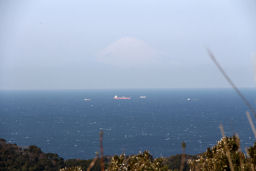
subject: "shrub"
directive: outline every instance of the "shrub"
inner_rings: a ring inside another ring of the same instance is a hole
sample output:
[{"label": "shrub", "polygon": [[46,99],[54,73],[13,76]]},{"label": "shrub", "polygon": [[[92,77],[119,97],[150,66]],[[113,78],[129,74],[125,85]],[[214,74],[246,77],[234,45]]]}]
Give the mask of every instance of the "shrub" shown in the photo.
[{"label": "shrub", "polygon": [[[208,148],[205,152],[199,155],[197,159],[195,159],[189,160],[189,163],[191,170],[207,170],[218,171],[231,170],[227,156],[227,152],[231,153],[230,154],[230,156],[232,163],[232,164],[235,170],[241,170],[241,167],[247,167],[245,164],[247,160],[246,159],[245,155],[238,149],[240,148],[239,139],[235,136],[231,137],[225,137],[218,141],[217,145],[213,146],[212,148]],[[225,149],[227,146],[227,151]]]},{"label": "shrub", "polygon": [[147,151],[144,152],[137,155],[126,156],[123,154],[119,156],[115,155],[117,156],[112,157],[109,166],[107,170],[110,171],[118,171],[122,170],[123,171],[132,170],[141,171],[150,170],[155,171],[159,170],[163,171],[167,171],[168,169],[167,165],[164,164],[164,160],[165,161],[163,158],[153,159],[152,155]]}]

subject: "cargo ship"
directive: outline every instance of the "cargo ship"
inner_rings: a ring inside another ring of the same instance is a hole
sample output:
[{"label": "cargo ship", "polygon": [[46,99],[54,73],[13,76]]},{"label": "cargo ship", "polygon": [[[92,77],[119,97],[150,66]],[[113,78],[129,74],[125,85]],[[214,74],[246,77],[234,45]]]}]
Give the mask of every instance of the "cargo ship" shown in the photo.
[{"label": "cargo ship", "polygon": [[113,99],[118,100],[130,100],[132,98],[130,97],[124,97],[126,96],[118,97],[116,94],[113,98]]}]

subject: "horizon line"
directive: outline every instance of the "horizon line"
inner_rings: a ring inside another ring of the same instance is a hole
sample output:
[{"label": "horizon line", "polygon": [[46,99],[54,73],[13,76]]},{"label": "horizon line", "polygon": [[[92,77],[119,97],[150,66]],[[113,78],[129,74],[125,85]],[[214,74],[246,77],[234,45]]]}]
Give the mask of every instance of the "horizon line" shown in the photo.
[{"label": "horizon line", "polygon": [[[90,90],[94,91],[101,90],[190,90],[207,89],[232,89],[232,87],[207,87],[189,88],[179,88],[175,87],[173,88],[83,88],[75,89],[69,88],[51,89],[33,89],[35,88],[29,89],[0,89],[0,91],[73,91]],[[255,89],[256,87],[241,87],[238,89]]]}]

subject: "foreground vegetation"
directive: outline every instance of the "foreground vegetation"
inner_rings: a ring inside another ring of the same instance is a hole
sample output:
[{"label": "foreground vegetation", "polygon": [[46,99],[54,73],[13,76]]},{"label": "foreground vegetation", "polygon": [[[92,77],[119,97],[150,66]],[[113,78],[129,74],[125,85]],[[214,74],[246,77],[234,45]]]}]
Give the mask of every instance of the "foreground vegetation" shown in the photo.
[{"label": "foreground vegetation", "polygon": [[[231,137],[227,137],[223,138],[214,146],[206,150],[206,152],[194,156],[182,154],[165,158],[158,158],[154,159],[152,155],[147,151],[135,155],[127,156],[123,154],[118,156],[108,157],[104,157],[104,170],[111,171],[118,171],[135,170],[139,171],[152,170],[166,171],[177,170],[197,170],[202,171],[206,170],[221,171],[227,171],[229,170],[240,171],[256,170],[256,143],[247,149],[247,154],[245,155],[240,148],[239,138],[235,136]],[[99,159],[84,160],[74,159],[65,160],[56,154],[52,153],[43,153],[40,148],[33,145],[25,148],[20,147],[15,144],[9,144],[4,139],[0,139],[0,171],[44,171],[42,170],[50,171],[82,171],[86,170],[97,171],[101,170]],[[90,169],[87,168],[91,165]]]},{"label": "foreground vegetation", "polygon": [[[97,171],[101,170],[100,165],[100,159],[95,159],[93,162],[93,159],[87,160],[73,159],[65,160],[56,154],[52,153],[45,153],[41,151],[41,149],[33,145],[26,147],[20,147],[15,144],[11,144],[7,143],[5,139],[0,139],[0,171],[64,171],[81,171],[87,170],[89,166],[93,163],[93,165],[90,170],[93,171]],[[126,168],[133,170],[137,167],[143,170],[155,170],[178,169],[180,165],[181,155],[172,156],[168,158],[162,158],[154,159],[149,152],[145,152],[137,155],[127,156],[123,155],[110,157],[104,157],[104,170],[122,170]],[[185,159],[192,159],[193,156],[185,155]],[[188,167],[185,163],[184,167],[188,170]]]},{"label": "foreground vegetation", "polygon": [[[0,171],[57,171],[61,169],[62,168],[68,168],[78,166],[84,169],[87,168],[90,164],[92,160],[79,160],[77,159],[65,160],[56,154],[52,153],[43,153],[40,148],[37,147],[32,145],[24,148],[25,147],[20,147],[15,144],[11,144],[7,143],[4,139],[0,139]],[[99,161],[95,161],[97,162],[92,170],[100,170],[99,164]],[[106,157],[106,163],[108,162]]]}]

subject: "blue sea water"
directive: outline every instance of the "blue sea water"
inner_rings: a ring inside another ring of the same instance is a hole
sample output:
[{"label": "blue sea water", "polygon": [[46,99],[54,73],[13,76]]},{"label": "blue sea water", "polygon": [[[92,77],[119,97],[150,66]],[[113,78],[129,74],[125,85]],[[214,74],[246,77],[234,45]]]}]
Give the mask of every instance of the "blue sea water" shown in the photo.
[{"label": "blue sea water", "polygon": [[[181,142],[185,141],[187,145],[186,152],[189,154],[196,154],[205,151],[207,147],[213,146],[222,137],[218,125],[223,124],[226,135],[232,135],[237,132],[241,139],[241,143],[243,148],[251,146],[255,140],[245,113],[248,110],[236,93],[231,89],[196,89],[194,90],[174,89],[164,90],[93,90],[59,91],[0,91],[0,137],[8,141],[22,146],[37,145],[45,152],[50,152],[57,153],[66,159],[71,158],[89,159],[95,157],[95,152],[99,150],[99,131],[104,130],[104,138],[103,142],[105,155],[111,155],[124,153],[129,154],[134,154],[140,151],[148,150],[156,157],[174,155],[181,152]],[[242,91],[249,100],[255,106],[256,89],[243,89]],[[126,96],[130,96],[132,100],[114,100],[113,95]],[[90,98],[90,101],[84,101],[85,98]],[[139,98],[142,94],[146,99]],[[188,97],[192,101],[187,101]]]}]

